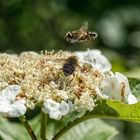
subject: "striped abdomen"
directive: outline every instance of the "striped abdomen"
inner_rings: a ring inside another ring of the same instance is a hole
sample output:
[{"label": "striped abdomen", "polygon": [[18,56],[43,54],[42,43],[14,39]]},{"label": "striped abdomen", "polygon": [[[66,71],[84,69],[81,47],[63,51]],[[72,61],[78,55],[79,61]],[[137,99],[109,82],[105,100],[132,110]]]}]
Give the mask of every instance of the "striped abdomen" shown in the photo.
[{"label": "striped abdomen", "polygon": [[74,73],[75,69],[75,63],[74,63],[70,61],[68,61],[68,62],[64,64],[63,69],[64,75],[67,76],[68,76]]}]

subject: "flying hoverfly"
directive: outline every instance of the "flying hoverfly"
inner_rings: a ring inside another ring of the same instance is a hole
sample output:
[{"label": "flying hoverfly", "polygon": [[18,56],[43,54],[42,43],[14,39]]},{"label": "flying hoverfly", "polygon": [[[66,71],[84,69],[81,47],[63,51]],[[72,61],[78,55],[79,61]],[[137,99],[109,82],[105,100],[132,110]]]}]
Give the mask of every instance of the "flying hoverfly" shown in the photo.
[{"label": "flying hoverfly", "polygon": [[67,42],[73,43],[80,42],[84,42],[88,40],[96,39],[98,36],[98,34],[97,33],[92,31],[88,31],[88,22],[84,22],[82,26],[81,25],[80,29],[72,31],[67,32],[64,38],[65,38]]}]

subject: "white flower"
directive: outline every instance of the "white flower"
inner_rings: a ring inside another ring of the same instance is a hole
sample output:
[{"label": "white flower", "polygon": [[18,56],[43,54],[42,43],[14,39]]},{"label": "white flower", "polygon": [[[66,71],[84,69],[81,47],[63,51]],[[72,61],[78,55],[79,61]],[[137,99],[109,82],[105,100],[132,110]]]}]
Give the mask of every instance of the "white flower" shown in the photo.
[{"label": "white flower", "polygon": [[109,97],[104,94],[103,95],[101,91],[98,86],[97,88],[96,86],[96,91],[97,99],[108,99]]},{"label": "white flower", "polygon": [[60,120],[62,116],[66,115],[67,113],[68,115],[69,110],[69,106],[65,101],[61,101],[61,103],[56,102],[51,99],[47,99],[44,103],[43,111],[46,113],[48,113],[50,118],[58,120]]},{"label": "white flower", "polygon": [[103,55],[102,56],[101,51],[97,50],[88,50],[84,52],[81,51],[77,52],[75,52],[77,56],[77,58],[78,56],[80,60],[86,62],[84,63],[88,63],[92,65],[92,67],[94,67],[103,72],[107,72],[111,70],[112,67],[110,63],[107,58]]},{"label": "white flower", "polygon": [[22,88],[18,85],[10,85],[4,89],[0,92],[0,115],[5,116],[14,117],[18,117],[24,115],[26,111],[25,103],[25,99],[21,98],[23,99],[16,100],[16,96],[20,93],[21,89]]},{"label": "white flower", "polygon": [[107,96],[109,98],[118,100],[123,102],[127,102],[129,104],[133,104],[137,102],[137,101],[136,97],[132,94],[130,89],[129,84],[127,77],[122,74],[118,72],[116,72],[115,75],[113,73],[111,76],[107,76],[101,83],[101,90],[102,94]]},{"label": "white flower", "polygon": [[122,82],[123,83],[124,81],[125,87],[125,94],[126,92],[125,96],[126,102],[129,104],[133,104],[138,102],[136,98],[131,92],[131,91],[127,77],[122,74],[118,72],[116,72],[116,75],[119,80],[120,84]]},{"label": "white flower", "polygon": [[75,105],[71,102],[73,101],[68,100],[69,110],[69,112],[71,112],[75,111]]}]

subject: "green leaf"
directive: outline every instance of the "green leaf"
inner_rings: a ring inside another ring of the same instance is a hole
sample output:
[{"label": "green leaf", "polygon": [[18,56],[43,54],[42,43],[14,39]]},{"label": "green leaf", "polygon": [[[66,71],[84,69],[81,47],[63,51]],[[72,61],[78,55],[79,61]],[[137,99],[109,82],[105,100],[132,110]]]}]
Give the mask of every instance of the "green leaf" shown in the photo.
[{"label": "green leaf", "polygon": [[129,82],[130,86],[131,89],[133,94],[138,98],[139,101],[140,97],[140,79],[133,78],[129,78]]},{"label": "green leaf", "polygon": [[[24,126],[20,123],[11,122],[6,119],[2,118],[0,118],[0,138],[2,138],[2,140],[19,140],[20,137],[20,140],[30,140],[31,138],[28,133]],[[33,119],[34,120],[29,121],[30,124],[33,130],[38,137],[39,137],[40,127],[40,119],[38,116]]]},{"label": "green leaf", "polygon": [[22,125],[15,123],[10,122],[6,119],[0,118],[0,125],[1,123],[0,128],[0,136],[2,139],[3,140],[19,140],[20,137],[20,140],[30,139],[30,137],[26,131],[26,130]]},{"label": "green leaf", "polygon": [[76,126],[72,129],[68,132],[70,133],[66,133],[59,139],[62,140],[72,140],[70,139],[77,140],[75,139],[82,140],[94,140],[92,139],[99,140],[103,140],[110,139],[115,136],[118,132],[114,127],[110,126],[101,120],[97,119],[92,119],[87,121],[86,121]]},{"label": "green leaf", "polygon": [[[68,130],[74,126],[75,126],[80,123],[88,119],[97,118],[111,119],[120,120],[130,121],[135,122],[139,122],[140,124],[140,103],[130,105],[126,104],[113,100],[102,100],[97,102],[97,106],[91,112],[87,112],[85,115],[80,118],[75,119],[73,122],[69,122],[67,126],[63,129],[56,135],[56,139],[63,134]],[[86,131],[84,136],[82,138],[87,136]],[[84,135],[84,133],[78,132],[80,133]],[[91,122],[90,124],[93,126],[93,125]]]},{"label": "green leaf", "polygon": [[105,100],[98,102],[98,104],[97,105],[92,112],[87,112],[85,116],[83,117],[90,118],[105,118],[112,119],[123,120],[136,122],[140,122],[140,102],[139,102],[136,104],[134,104],[130,105],[126,104],[113,100]]}]

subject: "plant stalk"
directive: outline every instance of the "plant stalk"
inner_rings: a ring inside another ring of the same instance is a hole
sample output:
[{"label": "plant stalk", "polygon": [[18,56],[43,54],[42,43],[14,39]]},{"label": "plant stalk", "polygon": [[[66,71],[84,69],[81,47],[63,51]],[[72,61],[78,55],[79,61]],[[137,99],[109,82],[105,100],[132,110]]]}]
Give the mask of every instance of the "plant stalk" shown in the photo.
[{"label": "plant stalk", "polygon": [[34,133],[33,130],[26,119],[25,116],[21,116],[20,118],[19,116],[19,119],[24,126],[28,132],[30,136],[32,139],[33,140],[37,140],[37,138]]},{"label": "plant stalk", "polygon": [[40,134],[41,140],[46,140],[46,125],[47,121],[46,118],[47,120],[46,115],[42,110],[41,112],[41,125]]}]

